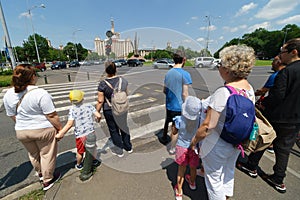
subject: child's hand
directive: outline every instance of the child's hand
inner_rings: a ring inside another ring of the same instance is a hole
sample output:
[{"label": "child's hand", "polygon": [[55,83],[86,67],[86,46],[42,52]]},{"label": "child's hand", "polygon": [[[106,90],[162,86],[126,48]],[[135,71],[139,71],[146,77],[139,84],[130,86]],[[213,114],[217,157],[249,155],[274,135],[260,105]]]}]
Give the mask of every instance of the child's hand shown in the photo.
[{"label": "child's hand", "polygon": [[58,141],[62,139],[64,137],[64,133],[61,131],[59,131],[55,136],[55,137]]},{"label": "child's hand", "polygon": [[99,123],[101,119],[101,114],[98,118],[96,115],[95,120],[98,124]]}]

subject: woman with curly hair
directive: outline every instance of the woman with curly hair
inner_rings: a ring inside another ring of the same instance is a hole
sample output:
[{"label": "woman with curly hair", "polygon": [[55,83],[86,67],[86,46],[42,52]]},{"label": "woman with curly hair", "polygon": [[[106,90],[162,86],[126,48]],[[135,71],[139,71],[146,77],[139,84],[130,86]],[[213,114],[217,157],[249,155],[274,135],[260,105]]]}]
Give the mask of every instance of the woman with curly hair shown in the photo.
[{"label": "woman with curly hair", "polygon": [[[200,153],[204,169],[204,174],[209,200],[219,200],[226,199],[233,195],[234,181],[234,176],[235,164],[239,154],[240,150],[230,143],[227,142],[220,137],[224,125],[226,114],[226,104],[230,94],[229,90],[225,87],[219,87],[211,96],[209,105],[205,119],[198,129],[194,138],[192,139],[191,148],[194,148],[197,143],[202,140],[201,152]],[[218,67],[221,78],[225,81],[225,84],[234,88],[238,91],[243,89],[246,93],[248,98],[254,102],[255,101],[255,97],[253,88],[246,79],[250,73],[255,62],[255,57],[254,50],[250,47],[243,45],[234,45],[224,48],[220,53],[221,63]]]}]

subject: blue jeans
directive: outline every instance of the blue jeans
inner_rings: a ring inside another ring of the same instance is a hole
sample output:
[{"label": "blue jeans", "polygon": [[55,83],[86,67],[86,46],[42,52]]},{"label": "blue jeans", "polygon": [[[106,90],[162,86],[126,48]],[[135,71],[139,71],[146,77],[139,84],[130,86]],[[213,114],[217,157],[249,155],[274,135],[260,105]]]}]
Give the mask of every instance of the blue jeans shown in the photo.
[{"label": "blue jeans", "polygon": [[121,149],[126,149],[124,150],[128,151],[132,149],[132,145],[130,141],[130,135],[128,126],[127,121],[127,117],[128,113],[125,113],[119,116],[114,116],[112,112],[112,110],[104,110],[103,112],[105,117],[113,144]]},{"label": "blue jeans", "polygon": [[[288,124],[276,123],[272,123],[272,125],[275,131],[277,136],[273,142],[273,147],[275,154],[276,162],[275,160],[275,164],[273,167],[275,181],[278,183],[282,183],[286,175],[286,170],[288,163],[290,152],[295,143],[297,135],[298,135],[300,128],[300,124]],[[261,158],[264,152],[264,149],[263,151],[252,153],[248,156],[248,164],[251,169],[255,169],[258,165]]]}]

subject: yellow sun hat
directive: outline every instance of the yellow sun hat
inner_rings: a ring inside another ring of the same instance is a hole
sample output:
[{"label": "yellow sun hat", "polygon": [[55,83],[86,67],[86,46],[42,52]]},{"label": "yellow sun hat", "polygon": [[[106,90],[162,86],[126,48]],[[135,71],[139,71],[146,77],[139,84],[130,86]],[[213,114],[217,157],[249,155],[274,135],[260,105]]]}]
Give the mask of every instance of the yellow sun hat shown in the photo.
[{"label": "yellow sun hat", "polygon": [[72,103],[78,103],[82,101],[84,97],[84,92],[80,90],[72,90],[71,92],[70,90],[69,97],[69,98]]}]

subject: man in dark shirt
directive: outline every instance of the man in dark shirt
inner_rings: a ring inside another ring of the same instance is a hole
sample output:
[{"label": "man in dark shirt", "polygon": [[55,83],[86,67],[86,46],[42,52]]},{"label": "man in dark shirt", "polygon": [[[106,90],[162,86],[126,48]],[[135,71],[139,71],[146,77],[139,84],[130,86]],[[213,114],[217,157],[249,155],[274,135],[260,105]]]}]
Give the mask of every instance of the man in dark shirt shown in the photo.
[{"label": "man in dark shirt", "polygon": [[[261,109],[263,110],[266,117],[271,123],[276,132],[277,137],[273,142],[273,146],[276,159],[275,165],[273,167],[274,174],[264,176],[265,180],[279,192],[284,193],[287,191],[283,181],[286,175],[286,171],[290,152],[295,142],[300,129],[300,38],[292,39],[285,43],[281,49],[280,56],[281,62],[287,66],[279,72],[275,79],[274,86],[270,89],[269,94],[262,103]],[[249,154],[248,163],[237,163],[237,167],[251,177],[257,177],[257,167],[264,151]]]}]

